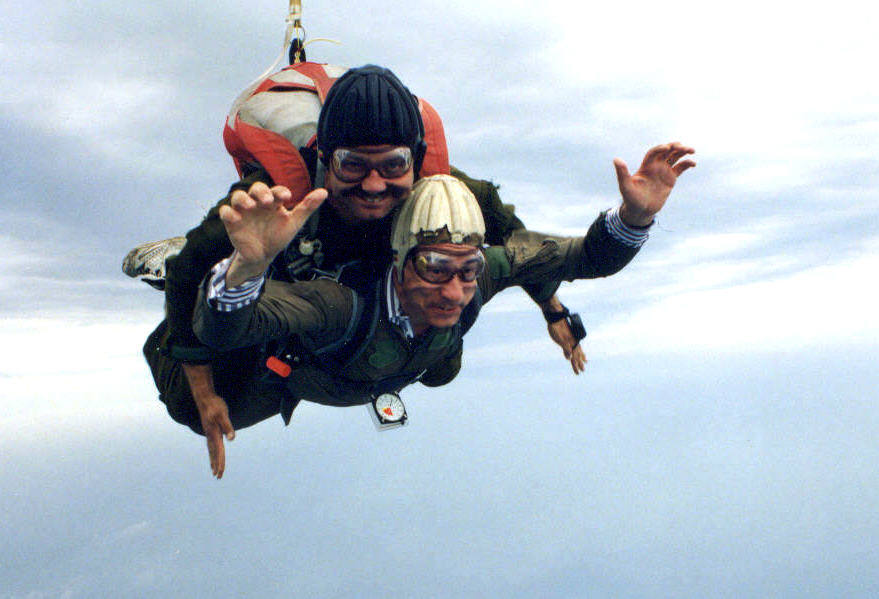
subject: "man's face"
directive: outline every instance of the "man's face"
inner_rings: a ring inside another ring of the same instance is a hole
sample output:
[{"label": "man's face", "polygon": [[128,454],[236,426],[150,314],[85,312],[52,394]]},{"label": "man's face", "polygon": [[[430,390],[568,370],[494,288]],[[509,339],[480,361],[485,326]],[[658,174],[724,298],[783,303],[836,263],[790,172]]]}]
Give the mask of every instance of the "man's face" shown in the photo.
[{"label": "man's face", "polygon": [[408,316],[416,334],[420,334],[431,326],[441,328],[454,326],[458,321],[464,308],[472,300],[477,288],[477,281],[464,282],[458,274],[445,283],[430,283],[417,274],[414,263],[418,253],[431,252],[435,254],[432,258],[435,264],[442,265],[444,269],[458,270],[463,269],[473,269],[475,264],[481,264],[482,258],[476,247],[446,243],[429,246],[419,246],[416,251],[416,257],[407,260],[403,268],[402,279],[398,276],[394,276],[394,282],[403,312]]},{"label": "man's face", "polygon": [[[331,156],[325,185],[329,193],[328,202],[343,220],[352,224],[385,218],[408,196],[414,182],[414,169],[410,166],[404,174],[395,178],[384,178],[377,168],[371,168],[365,178],[356,183],[345,183],[336,172],[333,159]],[[397,157],[395,153],[399,151],[400,146],[384,145],[367,145],[341,149],[349,151],[351,159],[378,166],[388,161],[392,164]]]}]

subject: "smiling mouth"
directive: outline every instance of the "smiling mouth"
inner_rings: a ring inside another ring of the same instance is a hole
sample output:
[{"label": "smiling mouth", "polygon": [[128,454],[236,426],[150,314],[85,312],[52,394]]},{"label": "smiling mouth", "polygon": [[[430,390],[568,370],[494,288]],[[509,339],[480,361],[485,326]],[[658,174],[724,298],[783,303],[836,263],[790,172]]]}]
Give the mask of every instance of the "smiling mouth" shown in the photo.
[{"label": "smiling mouth", "polygon": [[365,203],[370,204],[380,204],[393,199],[392,196],[386,195],[382,195],[380,196],[357,196],[359,200]]},{"label": "smiling mouth", "polygon": [[446,314],[450,314],[458,312],[463,308],[457,305],[450,305],[448,306],[432,306],[431,308],[436,311],[442,313]]}]

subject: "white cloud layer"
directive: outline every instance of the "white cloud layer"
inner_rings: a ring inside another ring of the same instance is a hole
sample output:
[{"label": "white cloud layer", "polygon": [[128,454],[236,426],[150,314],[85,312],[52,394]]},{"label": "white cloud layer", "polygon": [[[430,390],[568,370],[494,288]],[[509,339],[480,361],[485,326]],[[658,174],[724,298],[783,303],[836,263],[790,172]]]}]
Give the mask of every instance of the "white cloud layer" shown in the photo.
[{"label": "white cloud layer", "polygon": [[548,52],[562,77],[590,87],[606,86],[617,92],[609,98],[590,103],[589,118],[613,137],[614,132],[634,126],[650,140],[678,136],[699,149],[703,157],[742,161],[735,177],[725,183],[744,189],[779,189],[793,181],[815,181],[823,176],[823,169],[857,159],[875,159],[879,151],[879,80],[868,76],[870,57],[875,56],[879,7],[847,0],[838,3],[806,5],[781,1],[749,2],[733,4],[686,2],[673,6],[644,2],[621,5],[548,2],[542,12],[558,26],[559,39]]},{"label": "white cloud layer", "polygon": [[[9,318],[0,322],[0,338],[4,339],[0,353],[0,395],[5,403],[0,420],[10,425],[12,421],[38,423],[48,417],[61,419],[78,427],[125,418],[132,399],[153,397],[148,370],[139,350],[148,334],[158,322],[159,314],[132,313],[127,311],[112,317],[102,312],[82,314],[81,318],[46,317],[32,318]],[[35,431],[29,427],[7,426],[7,433],[26,435]]]},{"label": "white cloud layer", "polygon": [[[687,266],[663,263],[646,264],[607,279],[579,282],[561,288],[560,295],[567,305],[583,314],[589,334],[585,343],[588,358],[606,359],[624,355],[668,353],[697,356],[704,352],[751,353],[755,351],[785,352],[832,346],[875,346],[879,335],[879,316],[873,306],[879,294],[879,284],[869,273],[879,272],[879,237],[862,243],[858,256],[846,261],[804,268],[798,258],[790,257],[793,274],[777,274],[778,264],[766,269],[759,259],[725,262],[722,252],[752,244],[748,235],[732,234],[713,240],[699,238],[684,244],[687,251],[698,247],[706,262]],[[557,360],[558,349],[545,337],[541,327],[532,327],[535,309],[522,293],[510,290],[487,305],[482,320],[497,318],[505,321],[520,320],[520,335],[526,331],[535,336],[532,340],[492,343],[481,322],[475,331],[466,352],[467,363],[479,367],[496,364],[499,355],[512,365]],[[603,295],[615,298],[611,303],[595,304]],[[662,282],[646,282],[660,272],[664,273]]]},{"label": "white cloud layer", "polygon": [[703,351],[749,352],[756,350],[781,351],[850,344],[875,345],[879,335],[879,316],[874,308],[879,293],[879,283],[869,274],[879,272],[879,253],[875,252],[877,240],[865,245],[863,255],[845,263],[814,267],[785,277],[705,290],[696,289],[672,294],[645,308],[626,314],[595,334],[594,341],[601,351],[610,354],[633,351],[691,353]]}]

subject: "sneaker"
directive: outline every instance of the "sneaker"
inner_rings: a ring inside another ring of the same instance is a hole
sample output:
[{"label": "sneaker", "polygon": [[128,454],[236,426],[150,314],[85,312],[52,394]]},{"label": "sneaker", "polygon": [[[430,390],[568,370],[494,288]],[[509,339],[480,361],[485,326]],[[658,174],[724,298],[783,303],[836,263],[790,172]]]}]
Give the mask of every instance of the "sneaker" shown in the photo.
[{"label": "sneaker", "polygon": [[166,272],[165,265],[167,259],[176,255],[180,252],[186,241],[185,237],[174,237],[169,239],[141,244],[130,251],[123,260],[122,267],[123,272],[130,277],[138,278],[156,289],[163,290],[165,285],[165,276]]}]

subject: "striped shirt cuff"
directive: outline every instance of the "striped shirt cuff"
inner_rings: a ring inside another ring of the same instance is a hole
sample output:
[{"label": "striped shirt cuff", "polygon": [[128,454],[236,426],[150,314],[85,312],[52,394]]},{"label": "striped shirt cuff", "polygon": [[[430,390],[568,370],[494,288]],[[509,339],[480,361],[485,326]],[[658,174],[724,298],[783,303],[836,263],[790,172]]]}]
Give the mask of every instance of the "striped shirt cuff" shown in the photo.
[{"label": "striped shirt cuff", "polygon": [[385,286],[386,284],[387,307],[389,320],[400,328],[408,339],[413,339],[415,335],[410,318],[404,314],[401,306],[400,301],[393,284],[393,267],[390,267],[386,275]]},{"label": "striped shirt cuff", "polygon": [[647,241],[652,223],[646,227],[632,227],[623,222],[619,214],[619,206],[606,212],[605,224],[607,232],[615,239],[621,243],[630,247],[639,248]]},{"label": "striped shirt cuff", "polygon": [[264,274],[247,280],[238,287],[226,288],[226,275],[231,264],[232,256],[213,266],[212,274],[208,287],[207,301],[210,306],[220,312],[231,312],[249,305],[257,299],[265,278]]}]

